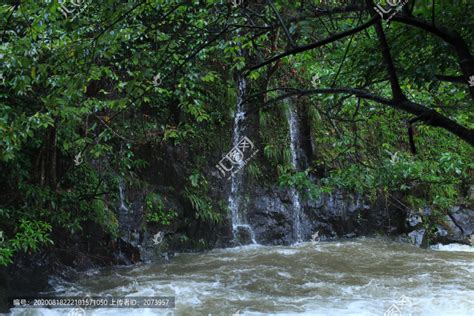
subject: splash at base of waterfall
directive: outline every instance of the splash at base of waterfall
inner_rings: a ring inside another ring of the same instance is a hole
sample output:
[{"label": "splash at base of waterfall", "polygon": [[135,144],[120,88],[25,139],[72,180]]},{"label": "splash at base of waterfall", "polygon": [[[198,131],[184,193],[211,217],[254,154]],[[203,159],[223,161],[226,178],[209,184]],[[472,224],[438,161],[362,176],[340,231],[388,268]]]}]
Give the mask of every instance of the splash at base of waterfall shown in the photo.
[{"label": "splash at base of waterfall", "polygon": [[254,233],[250,225],[246,224],[239,224],[237,225],[233,225],[233,229],[234,241],[239,245],[257,244]]}]

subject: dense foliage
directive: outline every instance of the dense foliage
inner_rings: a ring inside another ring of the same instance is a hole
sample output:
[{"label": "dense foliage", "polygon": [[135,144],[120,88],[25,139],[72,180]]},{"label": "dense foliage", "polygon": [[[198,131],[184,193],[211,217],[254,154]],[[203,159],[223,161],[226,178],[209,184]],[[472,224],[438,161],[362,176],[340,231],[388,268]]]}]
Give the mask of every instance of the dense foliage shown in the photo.
[{"label": "dense foliage", "polygon": [[[243,1],[208,0],[204,1],[139,0],[129,1],[42,1],[24,0],[0,4],[0,76],[0,165],[2,190],[0,197],[0,266],[12,263],[15,253],[35,251],[55,244],[51,233],[57,229],[79,234],[85,222],[93,221],[114,237],[118,232],[117,207],[120,181],[140,187],[143,183],[138,174],[151,163],[138,154],[141,148],[148,146],[158,151],[164,146],[186,147],[194,154],[189,159],[186,185],[176,189],[190,202],[196,219],[212,225],[227,215],[215,206],[208,193],[213,180],[205,176],[205,170],[230,148],[233,113],[236,102],[235,77],[243,73],[248,81],[248,110],[258,129],[262,157],[248,166],[245,171],[257,181],[293,186],[312,196],[338,188],[353,190],[375,197],[382,195],[393,199],[392,192],[403,192],[411,209],[431,205],[441,213],[461,199],[473,182],[473,140],[461,137],[448,127],[436,123],[439,118],[414,114],[397,95],[397,84],[407,98],[471,131],[474,127],[473,97],[452,43],[430,31],[408,24],[396,17],[389,23],[380,19],[369,27],[312,49],[295,50],[361,25],[377,15],[361,1]],[[470,52],[474,44],[474,3],[467,1],[420,1],[409,1],[398,16],[415,17],[434,27],[458,33]],[[297,172],[291,168],[288,129],[285,114],[289,103],[295,104],[306,119],[314,147],[308,170]],[[158,193],[151,193],[146,198],[147,222],[168,226],[177,215],[177,210],[167,207]],[[374,25],[381,25],[396,69],[396,79],[390,70],[379,32]],[[283,52],[292,52],[265,65],[260,63]],[[387,100],[394,99],[393,103],[377,100],[374,95]],[[408,129],[415,135],[410,140]]]}]

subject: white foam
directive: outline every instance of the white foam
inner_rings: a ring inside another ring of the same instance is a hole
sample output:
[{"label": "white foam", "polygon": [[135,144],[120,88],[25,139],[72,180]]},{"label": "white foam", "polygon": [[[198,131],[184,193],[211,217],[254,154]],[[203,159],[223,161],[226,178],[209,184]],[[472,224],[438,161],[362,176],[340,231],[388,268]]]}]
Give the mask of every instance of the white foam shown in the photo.
[{"label": "white foam", "polygon": [[296,254],[300,251],[292,249],[279,249],[276,251],[279,255],[280,254],[287,256],[291,256]]},{"label": "white foam", "polygon": [[[80,280],[76,283],[69,283],[59,280],[52,282],[61,295],[74,295],[78,292],[94,295],[176,296],[176,307],[173,311],[178,315],[231,315],[238,310],[243,315],[381,315],[402,296],[408,297],[412,303],[409,309],[403,310],[403,314],[422,315],[468,315],[468,311],[474,310],[472,299],[474,297],[472,248],[465,245],[436,246],[438,251],[428,251],[382,240],[365,239],[348,242],[324,242],[315,246],[309,243],[276,247],[253,245],[229,249],[220,249],[198,254],[183,254],[181,258],[167,263],[160,268],[155,265],[142,266],[136,269],[112,269],[117,273],[101,273]],[[85,315],[103,316],[114,315],[165,315],[171,310],[147,309],[93,309]],[[30,309],[29,311],[14,309],[12,315],[19,316],[67,316],[67,310]],[[326,251],[316,251],[316,246]]]},{"label": "white foam", "polygon": [[474,252],[474,247],[472,246],[461,244],[453,243],[445,245],[441,244],[437,244],[430,247],[432,250],[441,251],[460,252]]},{"label": "white foam", "polygon": [[286,278],[290,278],[292,277],[290,273],[284,272],[277,272],[277,274],[281,276]]}]

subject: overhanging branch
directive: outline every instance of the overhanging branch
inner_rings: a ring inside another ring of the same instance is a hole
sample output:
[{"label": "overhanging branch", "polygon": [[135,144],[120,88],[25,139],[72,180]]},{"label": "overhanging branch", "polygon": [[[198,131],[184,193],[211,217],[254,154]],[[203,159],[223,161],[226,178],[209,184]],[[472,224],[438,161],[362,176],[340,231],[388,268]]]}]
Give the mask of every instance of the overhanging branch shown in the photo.
[{"label": "overhanging branch", "polygon": [[367,28],[372,25],[376,22],[380,20],[380,15],[376,14],[368,21],[355,28],[342,32],[336,34],[328,37],[322,40],[314,42],[310,44],[302,46],[299,46],[293,49],[286,51],[271,58],[263,62],[253,66],[249,67],[246,71],[247,72],[255,70],[272,63],[283,58],[287,56],[293,55],[319,47],[326,45],[348,36],[359,32]]},{"label": "overhanging branch", "polygon": [[258,110],[272,105],[290,97],[296,97],[307,96],[315,94],[349,94],[364,99],[369,100],[398,109],[417,116],[421,122],[434,127],[440,127],[448,131],[462,139],[474,147],[474,130],[463,126],[451,119],[424,105],[407,100],[392,100],[375,95],[364,89],[348,88],[339,88],[317,89],[306,90],[291,88],[277,88],[249,96],[249,100],[263,93],[267,93],[273,91],[282,91],[287,93],[270,100],[265,103],[261,106],[248,111],[246,115],[254,112]]},{"label": "overhanging branch", "polygon": [[[474,59],[470,52],[469,47],[460,34],[458,33],[439,26],[435,26],[418,18],[412,16],[396,14],[392,20],[398,22],[418,28],[433,34],[452,46],[457,53],[460,67],[463,74],[464,83],[468,84],[470,76],[474,75]],[[474,87],[469,86],[469,91],[472,98],[474,98]]]}]

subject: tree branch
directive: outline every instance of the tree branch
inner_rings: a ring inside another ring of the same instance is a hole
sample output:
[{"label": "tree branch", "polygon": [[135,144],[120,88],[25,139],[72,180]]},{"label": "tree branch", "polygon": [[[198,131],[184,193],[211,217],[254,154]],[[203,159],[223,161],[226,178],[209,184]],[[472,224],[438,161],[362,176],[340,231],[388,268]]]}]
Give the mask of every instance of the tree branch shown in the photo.
[{"label": "tree branch", "polygon": [[[402,90],[399,83],[398,77],[396,71],[390,51],[387,40],[380,21],[377,21],[374,26],[375,26],[376,33],[379,40],[380,45],[383,59],[388,71],[389,79],[394,100],[402,101],[407,99]],[[373,8],[373,0],[367,0],[367,4]]]},{"label": "tree branch", "polygon": [[303,46],[299,46],[296,48],[286,51],[271,58],[261,63],[254,66],[249,67],[246,71],[247,72],[255,70],[272,63],[283,58],[287,56],[293,55],[319,47],[320,47],[361,31],[367,28],[372,25],[376,22],[380,20],[380,15],[377,14],[368,21],[355,28],[336,34],[319,41],[314,42],[310,44]]},{"label": "tree branch", "polygon": [[[470,76],[474,75],[474,59],[471,54],[468,46],[460,34],[442,27],[432,25],[420,19],[411,16],[398,14],[393,17],[392,21],[398,22],[419,28],[435,35],[453,47],[457,53],[461,70],[463,74],[465,84],[468,84]],[[469,91],[472,98],[474,98],[474,87],[469,87]]]},{"label": "tree branch", "polygon": [[[266,107],[290,97],[298,96],[298,97],[316,94],[350,94],[360,98],[374,101],[378,103],[416,115],[419,119],[421,121],[428,125],[435,127],[441,127],[462,139],[474,147],[474,129],[470,129],[459,124],[453,120],[424,105],[416,103],[406,99],[404,100],[390,100],[373,94],[364,89],[346,88],[338,88],[318,89],[304,90],[292,88],[278,88],[256,94],[266,93],[272,91],[289,91],[288,93],[275,98],[265,103],[261,106],[253,109],[247,112],[246,115],[262,108]],[[248,98],[256,97],[253,95]]]},{"label": "tree branch", "polygon": [[285,33],[286,36],[292,48],[296,48],[297,46],[293,40],[289,31],[285,25],[283,20],[278,12],[276,8],[271,0],[268,0],[268,2],[270,6],[274,12],[277,17],[278,20]]},{"label": "tree branch", "polygon": [[436,79],[440,80],[438,81],[443,81],[447,82],[456,83],[465,84],[465,82],[463,76],[459,76],[441,75],[435,75]]}]

